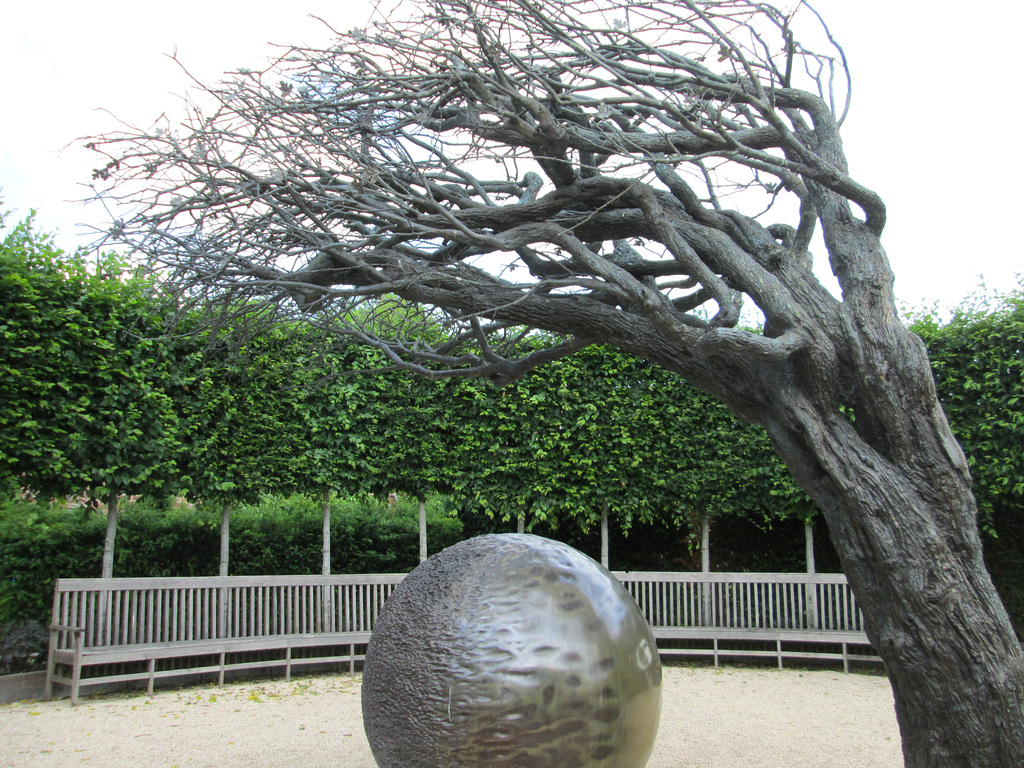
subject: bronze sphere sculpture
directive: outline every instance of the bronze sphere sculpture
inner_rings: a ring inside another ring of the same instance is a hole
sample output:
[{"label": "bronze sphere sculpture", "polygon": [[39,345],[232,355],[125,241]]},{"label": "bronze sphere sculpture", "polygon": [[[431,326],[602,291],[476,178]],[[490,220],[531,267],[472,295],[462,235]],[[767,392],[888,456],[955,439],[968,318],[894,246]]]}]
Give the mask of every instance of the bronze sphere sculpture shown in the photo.
[{"label": "bronze sphere sculpture", "polygon": [[649,757],[657,730],[661,701],[661,666],[652,633],[629,594],[605,568],[568,546],[534,535],[487,535],[456,544],[425,561],[399,585],[381,612],[367,651],[362,688],[364,727],[378,767],[385,768],[643,768]]}]

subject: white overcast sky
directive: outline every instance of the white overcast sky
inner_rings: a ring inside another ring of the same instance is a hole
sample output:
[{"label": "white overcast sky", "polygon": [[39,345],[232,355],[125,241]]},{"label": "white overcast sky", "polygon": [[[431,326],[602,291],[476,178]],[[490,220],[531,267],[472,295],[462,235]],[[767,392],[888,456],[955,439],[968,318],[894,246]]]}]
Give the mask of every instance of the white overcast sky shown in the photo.
[{"label": "white overcast sky", "polygon": [[[1017,285],[1015,273],[1024,272],[1024,244],[1015,235],[1024,201],[1024,162],[1019,135],[1021,84],[1019,34],[1024,22],[1024,4],[1016,0],[930,0],[819,0],[815,4],[848,54],[854,78],[853,108],[842,134],[853,177],[880,193],[888,206],[888,225],[882,238],[897,277],[897,295],[909,305],[955,305],[983,281],[990,288],[1005,290]],[[100,223],[100,214],[73,202],[83,197],[93,159],[73,142],[76,138],[116,129],[117,119],[147,127],[164,111],[173,112],[190,82],[169,56],[173,51],[198,79],[212,83],[226,70],[256,67],[274,52],[270,44],[307,44],[328,41],[329,33],[311,14],[342,30],[365,25],[371,6],[363,0],[247,0],[176,0],[164,4],[121,0],[37,0],[10,4],[0,12],[0,69],[5,75],[0,107],[0,205],[20,218],[35,207],[40,227],[56,234],[58,244],[70,250],[82,242],[80,222]]]}]

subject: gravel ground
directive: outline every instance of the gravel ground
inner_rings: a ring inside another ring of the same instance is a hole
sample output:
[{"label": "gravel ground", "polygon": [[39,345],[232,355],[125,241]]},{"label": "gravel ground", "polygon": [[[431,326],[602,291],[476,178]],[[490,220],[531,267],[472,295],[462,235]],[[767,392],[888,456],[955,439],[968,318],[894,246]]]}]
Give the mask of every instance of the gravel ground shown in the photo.
[{"label": "gravel ground", "polygon": [[[360,677],[341,675],[282,681],[265,681],[158,691],[151,699],[144,694],[120,694],[84,698],[75,709],[65,700],[0,705],[0,768],[91,766],[95,768],[266,768],[293,767],[375,768],[363,731],[360,710]],[[816,670],[666,666],[660,731],[648,768],[897,768],[903,765],[890,685],[885,677]]]}]

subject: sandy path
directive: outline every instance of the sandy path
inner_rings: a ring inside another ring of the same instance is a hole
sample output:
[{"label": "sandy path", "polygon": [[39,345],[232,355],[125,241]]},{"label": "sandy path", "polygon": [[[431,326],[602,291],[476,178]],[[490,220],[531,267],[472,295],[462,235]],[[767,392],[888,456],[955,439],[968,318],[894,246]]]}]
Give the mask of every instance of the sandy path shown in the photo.
[{"label": "sandy path", "polygon": [[[341,675],[291,681],[267,681],[160,691],[151,699],[142,694],[119,694],[85,699],[74,709],[67,700],[0,705],[0,768],[64,768],[70,766],[108,768],[275,768],[279,766],[350,768],[375,768],[361,725],[358,678]],[[683,667],[666,667],[661,728],[648,768],[900,768],[902,762],[891,691],[885,677],[827,671]]]}]

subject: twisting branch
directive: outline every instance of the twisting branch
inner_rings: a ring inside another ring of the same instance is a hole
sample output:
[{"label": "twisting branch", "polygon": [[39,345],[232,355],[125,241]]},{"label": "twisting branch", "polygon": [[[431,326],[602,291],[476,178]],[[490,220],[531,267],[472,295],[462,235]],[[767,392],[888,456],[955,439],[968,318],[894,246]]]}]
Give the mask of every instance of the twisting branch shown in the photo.
[{"label": "twisting branch", "polygon": [[[839,141],[830,77],[814,77],[846,63],[826,28],[827,53],[817,54],[798,34],[815,35],[816,15],[798,10],[788,15],[759,2],[589,0],[570,6],[551,0],[434,0],[416,18],[385,20],[343,34],[329,49],[293,48],[265,72],[243,72],[209,91],[219,106],[207,115],[196,108],[183,130],[127,131],[90,140],[104,159],[96,180],[113,204],[135,206],[107,237],[140,252],[195,301],[292,301],[302,317],[314,312],[351,324],[351,315],[329,309],[360,298],[433,307],[459,353],[442,355],[445,364],[479,373],[489,360],[479,320],[631,345],[649,331],[683,346],[695,344],[694,330],[765,322],[765,334],[811,334],[792,299],[811,294],[822,308],[836,305],[810,270],[809,242],[818,223],[828,238],[853,219],[850,202],[865,211],[867,228],[877,233],[885,219],[878,197],[848,176]],[[363,328],[357,334],[407,361],[414,352],[402,339],[386,339]],[[792,222],[764,221],[734,209],[783,210],[788,197],[799,212]]]}]

